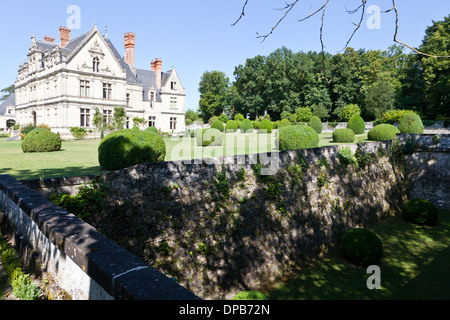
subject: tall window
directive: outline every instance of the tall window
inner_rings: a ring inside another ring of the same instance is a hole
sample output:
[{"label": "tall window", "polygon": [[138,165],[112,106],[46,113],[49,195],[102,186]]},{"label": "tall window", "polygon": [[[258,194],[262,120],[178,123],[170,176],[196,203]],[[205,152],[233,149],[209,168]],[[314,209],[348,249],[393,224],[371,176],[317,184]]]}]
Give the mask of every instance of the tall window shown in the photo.
[{"label": "tall window", "polygon": [[105,125],[111,125],[112,121],[112,110],[103,110],[103,121]]},{"label": "tall window", "polygon": [[151,93],[150,101],[155,101],[155,94],[156,93],[152,92]]},{"label": "tall window", "polygon": [[177,118],[173,117],[175,118],[170,118],[170,130],[176,130],[177,122]]},{"label": "tall window", "polygon": [[175,82],[171,82],[171,89],[173,90],[177,90],[176,87],[177,87],[177,83]]},{"label": "tall window", "polygon": [[90,95],[90,81],[88,81],[80,80],[80,96],[83,97],[89,97]]},{"label": "tall window", "polygon": [[112,85],[107,83],[103,83],[103,99],[112,99]]},{"label": "tall window", "polygon": [[93,60],[93,72],[99,72],[100,68],[99,65],[100,67],[100,61],[98,57],[95,57]]},{"label": "tall window", "polygon": [[83,127],[89,127],[90,125],[90,109],[81,109],[80,114],[80,126]]},{"label": "tall window", "polygon": [[177,97],[170,97],[170,108],[173,109],[177,109]]},{"label": "tall window", "polygon": [[130,99],[130,95],[128,92],[126,95],[126,106],[129,107]]},{"label": "tall window", "polygon": [[156,127],[156,117],[149,117],[149,127]]}]

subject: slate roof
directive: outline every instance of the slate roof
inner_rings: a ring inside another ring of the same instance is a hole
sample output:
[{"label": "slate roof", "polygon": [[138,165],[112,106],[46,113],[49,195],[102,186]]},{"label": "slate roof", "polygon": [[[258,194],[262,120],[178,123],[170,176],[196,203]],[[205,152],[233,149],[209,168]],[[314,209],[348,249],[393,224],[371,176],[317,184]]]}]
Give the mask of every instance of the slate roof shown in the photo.
[{"label": "slate roof", "polygon": [[15,94],[11,94],[6,100],[5,99],[1,105],[0,103],[0,115],[5,115],[7,107],[14,106],[15,106]]}]

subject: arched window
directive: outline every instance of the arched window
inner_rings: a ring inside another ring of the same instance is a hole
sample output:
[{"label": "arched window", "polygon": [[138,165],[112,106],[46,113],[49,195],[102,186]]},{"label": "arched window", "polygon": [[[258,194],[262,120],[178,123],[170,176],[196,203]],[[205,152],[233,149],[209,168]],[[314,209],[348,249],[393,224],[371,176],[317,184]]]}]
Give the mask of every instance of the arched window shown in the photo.
[{"label": "arched window", "polygon": [[93,60],[93,72],[99,72],[100,68],[99,69],[100,61],[98,57],[95,57]]}]

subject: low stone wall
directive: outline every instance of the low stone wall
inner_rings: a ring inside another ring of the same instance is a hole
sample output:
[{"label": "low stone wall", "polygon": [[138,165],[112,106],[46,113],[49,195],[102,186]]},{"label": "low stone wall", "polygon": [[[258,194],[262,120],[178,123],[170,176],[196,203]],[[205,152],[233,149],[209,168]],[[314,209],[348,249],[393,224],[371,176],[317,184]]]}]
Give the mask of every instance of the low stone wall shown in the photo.
[{"label": "low stone wall", "polygon": [[135,256],[102,235],[94,228],[73,215],[66,212],[29,188],[7,175],[0,175],[0,220],[2,228],[6,230],[16,243],[29,258],[38,259],[38,264],[75,300],[97,300],[126,299],[153,300],[198,299],[195,295],[143,262]]}]

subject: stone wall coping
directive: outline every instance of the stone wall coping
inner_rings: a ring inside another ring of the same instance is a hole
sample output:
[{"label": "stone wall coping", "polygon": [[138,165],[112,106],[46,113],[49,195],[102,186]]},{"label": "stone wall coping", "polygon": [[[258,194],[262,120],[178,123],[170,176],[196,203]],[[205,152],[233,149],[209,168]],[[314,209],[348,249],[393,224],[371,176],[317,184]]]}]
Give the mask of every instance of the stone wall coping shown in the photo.
[{"label": "stone wall coping", "polygon": [[142,261],[134,255],[102,235],[94,228],[74,215],[70,214],[28,187],[8,175],[0,175],[0,190],[28,215],[46,237],[65,255],[71,258],[87,275],[95,281],[109,294],[116,300],[201,300],[197,296]]}]

